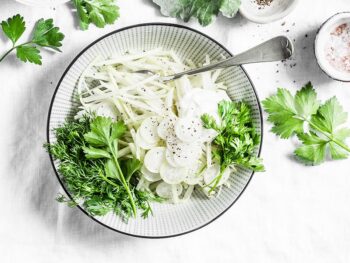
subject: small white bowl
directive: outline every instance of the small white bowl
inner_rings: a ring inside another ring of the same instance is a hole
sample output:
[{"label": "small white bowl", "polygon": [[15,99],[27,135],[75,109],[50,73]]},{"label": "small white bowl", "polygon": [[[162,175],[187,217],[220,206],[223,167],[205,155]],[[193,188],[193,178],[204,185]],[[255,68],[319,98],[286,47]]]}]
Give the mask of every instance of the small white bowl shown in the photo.
[{"label": "small white bowl", "polygon": [[286,16],[297,6],[298,0],[273,0],[270,5],[262,6],[258,5],[255,0],[243,0],[240,8],[240,12],[242,16],[253,22],[263,24],[272,22],[281,19]]},{"label": "small white bowl", "polygon": [[69,0],[15,0],[18,2],[23,4],[32,6],[47,7],[57,6],[64,3],[71,1]]},{"label": "small white bowl", "polygon": [[[350,12],[341,12],[343,13],[338,13],[331,17],[323,23],[318,32],[315,39],[315,53],[317,61],[321,69],[330,77],[335,80],[346,82],[350,82],[350,72],[342,71],[337,69],[332,65],[327,57],[327,46],[331,38],[332,34],[336,29],[339,26],[343,24],[348,24],[350,27]],[[350,54],[350,47],[348,47],[348,54]]]}]

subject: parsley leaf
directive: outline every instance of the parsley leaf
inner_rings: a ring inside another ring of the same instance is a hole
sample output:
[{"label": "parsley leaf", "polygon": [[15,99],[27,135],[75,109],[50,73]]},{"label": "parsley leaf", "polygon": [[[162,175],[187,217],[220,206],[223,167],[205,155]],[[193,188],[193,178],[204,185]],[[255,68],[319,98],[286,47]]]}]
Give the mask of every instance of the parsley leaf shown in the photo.
[{"label": "parsley leaf", "polygon": [[[124,174],[121,168],[120,164],[118,160],[118,139],[123,136],[126,130],[126,126],[122,121],[116,122],[112,122],[111,118],[98,116],[91,122],[90,127],[91,131],[83,135],[86,141],[91,146],[83,148],[86,158],[91,159],[107,159],[106,167],[105,171],[107,176],[118,179],[125,189],[129,197],[131,207],[134,215],[136,216],[136,205],[128,183],[127,178],[131,176],[136,170],[131,171],[127,170],[125,171],[130,173],[128,174]],[[135,168],[139,169],[141,165],[140,165]]]},{"label": "parsley leaf", "polygon": [[313,114],[315,114],[318,108],[319,104],[316,98],[316,93],[312,86],[310,82],[299,91],[294,98],[289,91],[285,89],[278,89],[277,94],[270,97],[263,101],[263,105],[265,109],[265,111],[269,113],[268,120],[274,124],[272,131],[278,135],[282,138],[290,138],[293,134],[303,132],[303,126],[304,120]]},{"label": "parsley leaf", "polygon": [[12,41],[13,45],[15,45],[18,40],[22,35],[24,32],[26,28],[25,25],[24,18],[18,14],[10,18],[6,21],[2,21],[1,24],[2,29],[5,35]]},{"label": "parsley leaf", "polygon": [[[289,138],[295,134],[302,143],[294,152],[297,157],[305,163],[310,164],[319,164],[325,161],[328,151],[330,154],[331,159],[343,159],[348,157],[350,149],[345,142],[346,138],[350,137],[350,129],[342,127],[346,122],[348,115],[343,109],[335,97],[331,98],[321,105],[317,99],[317,95],[310,82],[308,83],[293,97],[289,91],[285,89],[278,89],[277,94],[266,99],[262,102],[266,112],[269,113],[268,120],[273,123],[272,131],[282,138]],[[303,130],[305,125],[307,125],[307,129]]]},{"label": "parsley leaf", "polygon": [[215,118],[207,114],[202,115],[201,119],[203,123],[203,127],[207,129],[213,129],[219,133],[213,142],[213,154],[214,156],[220,164],[220,173],[210,185],[212,185],[210,192],[213,191],[221,179],[226,168],[232,165],[237,165],[255,171],[264,171],[264,167],[260,158],[256,157],[256,147],[260,142],[260,135],[258,135],[252,121],[251,110],[247,104],[243,102],[222,101],[218,105],[218,111],[221,121],[220,125],[216,122]]},{"label": "parsley leaf", "polygon": [[40,65],[42,64],[42,56],[41,58],[39,47],[43,47],[52,49],[57,51],[61,50],[58,48],[62,46],[61,42],[64,38],[64,35],[60,32],[58,27],[54,27],[52,18],[46,20],[42,19],[38,20],[35,26],[33,33],[32,39],[29,41],[19,45],[16,45],[17,41],[22,35],[25,30],[25,23],[23,17],[19,15],[12,16],[13,17],[1,22],[1,26],[4,33],[11,41],[13,45],[13,47],[0,57],[0,62],[6,57],[14,50],[16,51],[17,58],[24,62],[28,62]]},{"label": "parsley leaf", "polygon": [[59,33],[59,28],[54,26],[53,23],[53,19],[49,19],[45,20],[44,19],[40,19],[36,24],[34,30],[32,42],[40,46],[49,48],[53,49],[57,51],[61,50],[58,48],[62,46],[61,42],[64,38],[64,36],[60,31]]},{"label": "parsley leaf", "polygon": [[119,17],[119,7],[116,5],[114,0],[73,0],[73,4],[76,8],[80,26],[82,30],[87,30],[90,23],[94,23],[97,27],[102,28],[107,24],[113,24]]},{"label": "parsley leaf", "polygon": [[35,63],[33,64],[41,65],[42,63],[41,59],[40,52],[35,46],[31,46],[24,45],[22,46],[17,47],[16,53],[17,55],[17,56],[21,61],[26,62]]},{"label": "parsley leaf", "polygon": [[230,18],[234,17],[238,10],[240,6],[241,2],[240,0],[153,0],[154,3],[160,6],[162,15],[174,17],[184,20],[186,23],[193,17],[197,18],[201,25],[206,26],[213,22],[216,16],[221,12],[225,16]]}]

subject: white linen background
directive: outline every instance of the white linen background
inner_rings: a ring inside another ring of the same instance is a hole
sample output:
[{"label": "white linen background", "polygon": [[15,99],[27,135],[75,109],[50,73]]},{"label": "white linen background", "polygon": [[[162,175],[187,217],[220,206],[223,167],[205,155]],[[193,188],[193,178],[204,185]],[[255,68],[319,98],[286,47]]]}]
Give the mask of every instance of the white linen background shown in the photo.
[{"label": "white linen background", "polygon": [[[43,66],[24,64],[16,60],[12,54],[0,65],[0,262],[166,262],[328,262],[350,262],[350,160],[328,162],[316,167],[306,167],[294,161],[291,155],[297,141],[279,139],[268,130],[272,127],[265,122],[264,139],[262,154],[266,165],[266,172],[255,175],[245,192],[234,206],[220,218],[204,228],[189,234],[175,238],[155,240],[135,238],[116,233],[94,222],[79,211],[57,203],[54,199],[57,193],[61,190],[46,153],[41,146],[46,139],[46,123],[49,104],[57,82],[73,58],[89,43],[110,31],[134,24],[148,22],[164,22],[183,23],[175,19],[162,17],[156,7],[147,0],[119,0],[121,18],[113,25],[100,30],[93,26],[87,31],[80,31],[68,4],[54,8],[35,8],[19,4],[12,0],[0,0],[0,21],[18,13],[23,14],[27,23],[27,30],[22,40],[26,39],[36,20],[42,17],[52,18],[66,35],[61,55],[43,51]],[[285,34],[296,40],[296,59],[285,66],[281,63],[274,63],[245,66],[256,87],[260,100],[272,94],[278,86],[289,88],[294,91],[307,81],[312,80],[322,100],[336,95],[349,113],[350,111],[350,84],[337,82],[326,77],[317,66],[313,52],[313,42],[318,28],[324,20],[337,12],[350,10],[350,0],[326,1],[301,0],[296,10],[285,19],[268,25],[256,25],[239,16],[233,19],[219,17],[215,23],[204,28],[193,21],[187,25],[203,32],[216,39],[234,53],[241,51],[273,36]],[[1,34],[0,39],[0,54],[8,48],[10,44]],[[288,66],[295,63],[295,67]]]}]

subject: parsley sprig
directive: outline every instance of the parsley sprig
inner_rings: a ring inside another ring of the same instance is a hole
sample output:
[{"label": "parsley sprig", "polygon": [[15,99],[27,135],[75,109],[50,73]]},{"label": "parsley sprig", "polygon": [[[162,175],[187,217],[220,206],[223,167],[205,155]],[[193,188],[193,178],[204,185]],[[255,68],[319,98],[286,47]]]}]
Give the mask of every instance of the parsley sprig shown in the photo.
[{"label": "parsley sprig", "polygon": [[20,38],[26,29],[24,18],[18,14],[6,20],[0,23],[3,32],[12,43],[12,48],[5,53],[4,55],[0,56],[0,62],[4,60],[12,51],[16,50],[17,58],[24,62],[28,62],[40,65],[42,64],[42,59],[39,48],[47,48],[52,49],[56,51],[60,51],[59,47],[63,46],[61,42],[64,38],[64,36],[59,30],[59,28],[54,26],[52,19],[42,19],[38,20],[33,31],[32,38],[28,41],[24,43],[17,45],[17,42]]},{"label": "parsley sprig", "polygon": [[207,114],[201,116],[204,128],[208,129],[212,129],[218,132],[218,134],[213,143],[213,156],[220,164],[220,173],[209,185],[211,186],[210,193],[216,188],[222,177],[226,169],[230,166],[236,165],[255,171],[264,171],[264,167],[262,163],[262,159],[256,156],[256,147],[260,142],[260,135],[257,133],[252,121],[251,109],[245,102],[235,102],[223,101],[218,104],[218,113],[221,120],[221,124],[218,124],[214,117]]},{"label": "parsley sprig", "polygon": [[119,17],[119,7],[116,5],[114,0],[72,0],[73,4],[76,9],[79,21],[79,24],[82,30],[87,30],[91,23],[95,24],[97,27],[102,28],[108,24],[113,24]]},{"label": "parsley sprig", "polygon": [[67,203],[70,207],[82,202],[82,204],[89,214],[93,215],[102,216],[110,212],[117,214],[126,220],[131,217],[136,215],[136,207],[142,210],[142,217],[146,217],[152,213],[150,202],[160,202],[164,200],[150,192],[137,190],[136,186],[138,182],[138,173],[141,165],[140,161],[130,158],[118,158],[118,139],[125,133],[125,125],[120,122],[112,122],[109,118],[84,116],[81,120],[67,120],[63,125],[55,129],[55,134],[58,141],[46,146],[48,150],[56,160],[60,161],[58,170],[74,200],[71,200],[61,195],[56,200],[60,202]]},{"label": "parsley sprig", "polygon": [[263,101],[264,108],[269,115],[268,120],[273,123],[272,131],[282,138],[287,139],[296,134],[302,145],[293,152],[299,159],[307,164],[319,164],[325,161],[328,153],[333,160],[347,158],[350,152],[350,148],[345,142],[346,138],[350,137],[350,129],[342,126],[347,122],[348,113],[344,112],[342,107],[336,97],[333,97],[322,104],[317,99],[317,95],[311,83],[308,83],[293,96],[287,89],[278,89],[277,94],[270,97]]}]

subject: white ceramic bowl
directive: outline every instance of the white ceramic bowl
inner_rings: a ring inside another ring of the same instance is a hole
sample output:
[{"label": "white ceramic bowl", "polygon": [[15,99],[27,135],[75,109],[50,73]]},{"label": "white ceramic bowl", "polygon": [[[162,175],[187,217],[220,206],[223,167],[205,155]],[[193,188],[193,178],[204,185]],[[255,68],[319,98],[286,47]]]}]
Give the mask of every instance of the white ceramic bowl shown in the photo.
[{"label": "white ceramic bowl", "polygon": [[69,0],[16,0],[17,2],[28,5],[32,6],[49,7],[55,6],[71,1]]},{"label": "white ceramic bowl", "polygon": [[[327,51],[326,53],[327,42],[329,41],[331,34],[335,29],[339,25],[347,23],[350,27],[350,12],[343,12],[334,15],[323,23],[318,32],[315,39],[315,53],[317,61],[320,67],[327,75],[335,80],[347,82],[350,82],[350,73],[338,70],[333,66],[332,66],[327,58]],[[350,54],[350,46],[348,49]]]},{"label": "white ceramic bowl", "polygon": [[264,24],[265,23],[269,23],[281,19],[289,14],[296,6],[299,0],[273,0],[271,4],[267,6],[261,6],[256,3],[255,0],[243,0],[240,9],[240,14],[252,22]]},{"label": "white ceramic bowl", "polygon": [[[72,110],[79,104],[75,95],[77,82],[82,72],[96,56],[101,55],[107,58],[112,54],[122,54],[126,51],[140,52],[160,47],[166,50],[171,50],[177,53],[183,60],[190,59],[197,64],[203,63],[207,54],[214,60],[222,58],[221,55],[228,57],[232,56],[229,51],[213,39],[197,31],[183,26],[168,24],[151,23],[137,25],[117,30],[95,41],[82,51],[73,61],[67,69],[58,84],[50,106],[48,124],[48,142],[55,142],[55,136],[52,130],[65,121],[67,117],[72,117]],[[253,175],[251,171],[237,167],[237,171],[229,178],[231,186],[223,188],[219,196],[209,199],[203,195],[201,191],[195,191],[189,202],[178,204],[165,204],[152,203],[153,215],[145,219],[140,218],[130,219],[127,224],[119,217],[111,213],[104,216],[90,217],[95,221],[113,230],[133,236],[158,238],[163,237],[169,237],[184,234],[200,228],[212,222],[230,208],[240,196],[246,188]],[[243,100],[252,106],[254,125],[262,135],[262,113],[256,92],[245,71],[240,67],[232,67],[224,70],[217,81],[224,82],[228,88],[228,94],[232,100]],[[69,196],[71,196],[58,172],[58,162],[51,160],[57,176]],[[78,207],[87,214],[83,207]],[[257,155],[261,149],[257,149]]]}]

